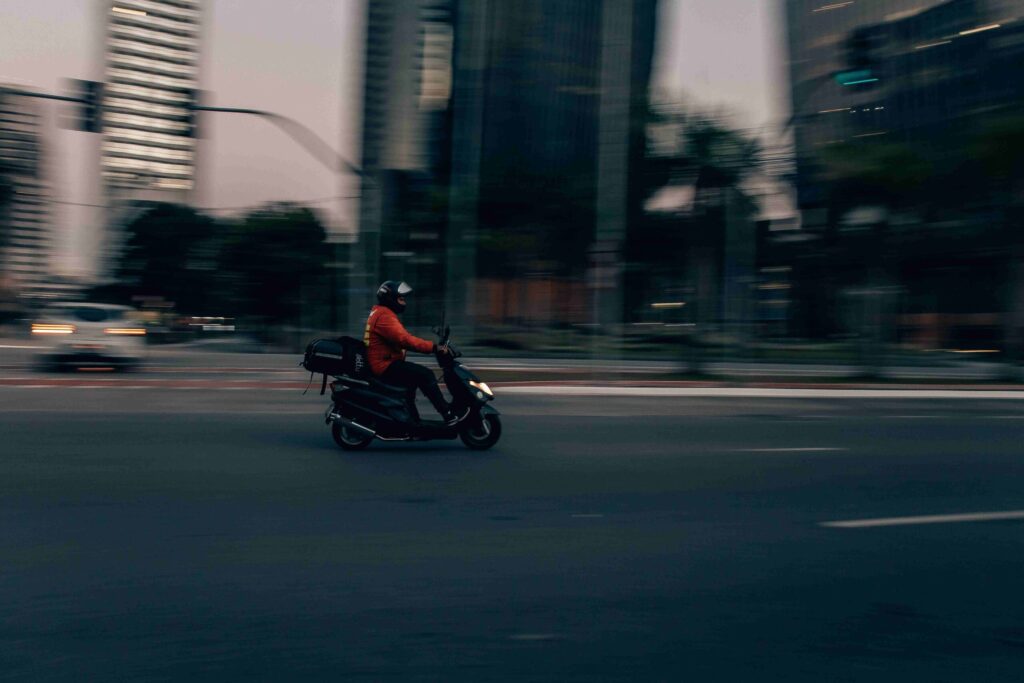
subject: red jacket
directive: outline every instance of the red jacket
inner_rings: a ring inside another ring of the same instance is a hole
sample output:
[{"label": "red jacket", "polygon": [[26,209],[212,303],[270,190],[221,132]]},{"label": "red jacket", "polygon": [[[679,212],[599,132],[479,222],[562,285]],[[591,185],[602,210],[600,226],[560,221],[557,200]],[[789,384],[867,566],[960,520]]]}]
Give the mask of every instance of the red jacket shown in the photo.
[{"label": "red jacket", "polygon": [[411,335],[404,327],[392,310],[384,306],[377,305],[372,308],[367,321],[364,336],[369,364],[373,375],[380,376],[394,361],[405,359],[407,349],[423,353],[431,353],[435,347],[432,342]]}]

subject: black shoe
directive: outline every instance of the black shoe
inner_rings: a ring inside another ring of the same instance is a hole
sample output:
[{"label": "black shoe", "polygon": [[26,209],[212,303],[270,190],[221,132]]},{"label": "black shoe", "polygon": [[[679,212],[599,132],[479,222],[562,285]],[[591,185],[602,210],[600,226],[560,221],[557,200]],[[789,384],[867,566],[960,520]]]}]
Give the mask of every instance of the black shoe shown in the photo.
[{"label": "black shoe", "polygon": [[469,407],[466,407],[460,411],[454,409],[450,409],[444,421],[446,426],[455,426],[469,415],[470,411]]}]

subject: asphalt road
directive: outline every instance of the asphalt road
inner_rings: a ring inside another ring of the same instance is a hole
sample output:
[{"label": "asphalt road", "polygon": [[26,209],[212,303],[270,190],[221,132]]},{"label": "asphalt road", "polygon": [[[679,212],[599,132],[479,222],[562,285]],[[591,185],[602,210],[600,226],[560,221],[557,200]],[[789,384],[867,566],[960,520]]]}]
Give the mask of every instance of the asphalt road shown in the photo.
[{"label": "asphalt road", "polygon": [[[337,450],[322,423],[322,398],[297,392],[0,388],[0,679],[30,681],[253,680],[1016,681],[1024,670],[1024,522],[1011,517],[1024,509],[1024,401],[713,399],[500,396],[506,434],[494,451],[473,454],[457,443],[377,444],[357,455]],[[915,518],[966,513],[1008,513],[1003,519]],[[826,526],[869,519],[865,527]]]}]

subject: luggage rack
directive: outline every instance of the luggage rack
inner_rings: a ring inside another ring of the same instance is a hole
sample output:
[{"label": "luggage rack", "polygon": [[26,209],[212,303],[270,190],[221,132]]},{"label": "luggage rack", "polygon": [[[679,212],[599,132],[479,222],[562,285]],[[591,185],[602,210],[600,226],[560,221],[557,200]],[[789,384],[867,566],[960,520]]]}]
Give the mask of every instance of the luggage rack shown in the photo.
[{"label": "luggage rack", "polygon": [[347,384],[356,384],[362,386],[371,386],[369,381],[357,379],[346,375],[334,375],[335,379]]},{"label": "luggage rack", "polygon": [[[346,375],[336,375],[335,378],[343,384],[350,386],[356,385],[362,387],[374,388],[388,392],[398,394],[404,394],[408,388],[388,384],[375,379],[363,380]],[[336,389],[333,382],[332,390]]]}]

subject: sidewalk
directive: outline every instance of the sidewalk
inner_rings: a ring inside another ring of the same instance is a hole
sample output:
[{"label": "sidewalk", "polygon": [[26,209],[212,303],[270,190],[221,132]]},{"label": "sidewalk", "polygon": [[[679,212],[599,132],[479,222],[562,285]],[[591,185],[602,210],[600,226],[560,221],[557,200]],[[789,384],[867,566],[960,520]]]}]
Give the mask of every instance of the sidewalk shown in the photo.
[{"label": "sidewalk", "polygon": [[[993,384],[1024,390],[1024,368],[989,362],[968,361],[922,366],[899,365],[883,368],[869,379],[862,367],[847,364],[722,361],[706,362],[700,366],[700,374],[695,375],[683,361],[647,360],[619,360],[587,357],[543,358],[526,358],[522,356],[478,357],[468,350],[462,361],[488,382],[546,382],[602,384],[626,383],[640,385],[652,382],[681,382],[703,386],[758,386],[791,388],[804,387],[872,387],[892,389],[915,385],[926,387],[974,385],[991,388]],[[284,379],[292,372],[300,379],[303,373],[299,365],[301,354],[261,353],[243,353],[213,350],[201,345],[147,346],[145,365],[140,374],[208,375],[225,374]],[[0,339],[0,374],[24,374],[32,371],[34,340],[22,338]],[[432,366],[432,360],[422,356],[422,363]]]},{"label": "sidewalk", "polygon": [[[810,363],[759,363],[736,361],[707,362],[701,366],[699,375],[694,375],[683,361],[594,359],[590,357],[560,358],[524,358],[520,356],[478,357],[467,351],[462,360],[466,366],[496,381],[578,379],[594,382],[624,380],[724,380],[747,383],[768,381],[819,384],[823,382],[864,382],[866,375],[864,368],[854,365]],[[1024,368],[1010,368],[1002,364],[965,361],[960,363],[929,366],[903,366],[884,367],[871,380],[879,383],[910,382],[926,384],[952,382],[959,383],[1024,382]],[[170,365],[203,365],[209,367],[235,368],[244,367],[275,369],[296,367],[301,358],[300,354],[242,354],[213,352],[184,347],[155,347],[152,351],[153,361]],[[430,366],[433,361],[423,356],[422,362]]]}]

